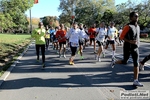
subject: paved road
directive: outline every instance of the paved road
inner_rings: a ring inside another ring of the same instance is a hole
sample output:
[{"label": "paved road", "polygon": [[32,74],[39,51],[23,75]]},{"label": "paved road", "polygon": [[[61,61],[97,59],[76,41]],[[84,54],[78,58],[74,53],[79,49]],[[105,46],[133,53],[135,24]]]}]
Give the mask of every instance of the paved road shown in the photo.
[{"label": "paved road", "polygon": [[[144,87],[139,87],[137,88],[132,86],[133,78],[133,65],[130,61],[128,65],[117,65],[112,69],[110,66],[111,57],[109,47],[105,58],[102,58],[102,62],[95,62],[94,57],[93,51],[91,47],[87,47],[84,51],[84,60],[80,60],[78,54],[76,57],[75,64],[74,66],[68,65],[68,60],[70,56],[70,52],[67,52],[67,59],[62,58],[58,58],[58,54],[54,50],[50,49],[51,50],[46,51],[46,66],[45,70],[41,70],[41,62],[39,63],[36,62],[35,49],[34,44],[32,44],[26,53],[18,63],[16,67],[14,67],[11,73],[3,83],[0,87],[0,100],[120,100],[120,91],[129,90],[129,91],[134,90],[150,90],[150,68],[146,67],[144,71],[140,72],[139,79],[144,85]],[[142,43],[140,50],[141,58],[142,60],[143,55],[147,55],[150,50],[150,44]],[[118,55],[117,56],[121,57],[122,53],[122,47],[117,47],[117,51]]]}]

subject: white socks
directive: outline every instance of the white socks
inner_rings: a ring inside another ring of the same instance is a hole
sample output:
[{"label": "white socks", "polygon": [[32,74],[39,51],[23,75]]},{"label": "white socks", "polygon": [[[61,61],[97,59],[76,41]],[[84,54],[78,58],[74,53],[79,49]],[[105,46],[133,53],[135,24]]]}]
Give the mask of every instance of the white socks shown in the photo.
[{"label": "white socks", "polygon": [[115,51],[112,51],[112,58],[116,57],[115,56]]}]

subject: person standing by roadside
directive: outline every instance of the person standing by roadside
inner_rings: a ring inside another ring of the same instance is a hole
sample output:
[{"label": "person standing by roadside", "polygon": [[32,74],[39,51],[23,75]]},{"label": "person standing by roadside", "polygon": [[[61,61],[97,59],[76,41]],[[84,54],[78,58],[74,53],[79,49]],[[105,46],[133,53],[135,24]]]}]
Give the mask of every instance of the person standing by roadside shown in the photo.
[{"label": "person standing by roadside", "polygon": [[99,48],[97,54],[95,55],[95,59],[98,60],[99,63],[101,61],[100,57],[101,53],[103,50],[104,41],[105,37],[107,34],[107,29],[105,27],[105,23],[103,22],[101,22],[99,28],[98,27],[96,31],[98,35],[97,34],[96,38]]},{"label": "person standing by roadside", "polygon": [[37,28],[32,32],[31,37],[35,39],[35,44],[36,50],[37,60],[38,62],[40,57],[39,56],[39,52],[41,48],[42,60],[42,67],[45,68],[45,35],[46,31],[43,26],[43,23],[41,22],[39,22],[38,27],[39,28]]},{"label": "person standing by roadside", "polygon": [[140,33],[140,28],[137,22],[138,22],[138,18],[139,16],[137,12],[131,12],[129,16],[130,20],[130,23],[128,24],[124,27],[120,37],[121,40],[124,40],[123,53],[123,60],[116,61],[117,64],[127,64],[128,58],[129,60],[130,55],[132,55],[133,62],[134,66],[134,78],[133,85],[138,86],[144,86],[138,81],[139,69],[139,45],[140,41],[139,37]]},{"label": "person standing by roadside", "polygon": [[66,53],[66,36],[65,38],[66,34],[66,31],[64,25],[65,24],[60,24],[60,28],[56,33],[56,38],[58,39],[59,45],[59,56],[60,58],[63,52],[63,57],[66,58],[65,51]]}]

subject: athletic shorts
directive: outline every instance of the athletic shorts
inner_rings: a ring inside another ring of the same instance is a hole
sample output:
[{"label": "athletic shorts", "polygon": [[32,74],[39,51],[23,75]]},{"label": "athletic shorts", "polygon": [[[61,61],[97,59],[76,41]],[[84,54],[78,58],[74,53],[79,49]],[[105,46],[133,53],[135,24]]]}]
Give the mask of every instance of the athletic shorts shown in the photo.
[{"label": "athletic shorts", "polygon": [[83,40],[79,40],[79,45],[83,45],[85,41]]},{"label": "athletic shorts", "polygon": [[95,38],[90,38],[90,42],[95,41]]},{"label": "athletic shorts", "polygon": [[105,44],[102,42],[98,41],[96,42],[99,46],[103,46]]},{"label": "athletic shorts", "polygon": [[107,40],[107,41],[106,45],[113,44],[115,44],[115,41],[113,40]]}]

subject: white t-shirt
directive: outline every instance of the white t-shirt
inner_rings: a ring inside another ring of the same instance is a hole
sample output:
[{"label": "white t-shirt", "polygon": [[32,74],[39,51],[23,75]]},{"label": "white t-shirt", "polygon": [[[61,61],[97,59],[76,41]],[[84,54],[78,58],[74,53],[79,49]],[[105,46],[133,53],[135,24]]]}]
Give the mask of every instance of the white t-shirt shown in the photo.
[{"label": "white t-shirt", "polygon": [[75,46],[75,43],[78,47],[79,39],[80,38],[87,38],[86,34],[81,33],[84,31],[81,31],[81,30],[77,28],[78,29],[71,28],[70,30],[66,35],[66,36],[69,40],[69,42],[73,43]]},{"label": "white t-shirt", "polygon": [[98,34],[96,37],[96,41],[97,40],[100,42],[104,42],[105,36],[106,34],[107,36],[107,29],[105,28],[97,28],[96,31]]},{"label": "white t-shirt", "polygon": [[82,31],[80,28],[80,31],[82,35],[79,35],[79,40],[82,40],[80,41],[85,40],[83,39],[88,37],[88,36],[83,28]]},{"label": "white t-shirt", "polygon": [[116,28],[114,27],[110,28],[108,30],[108,35],[110,39],[111,40],[115,40],[116,32]]}]

